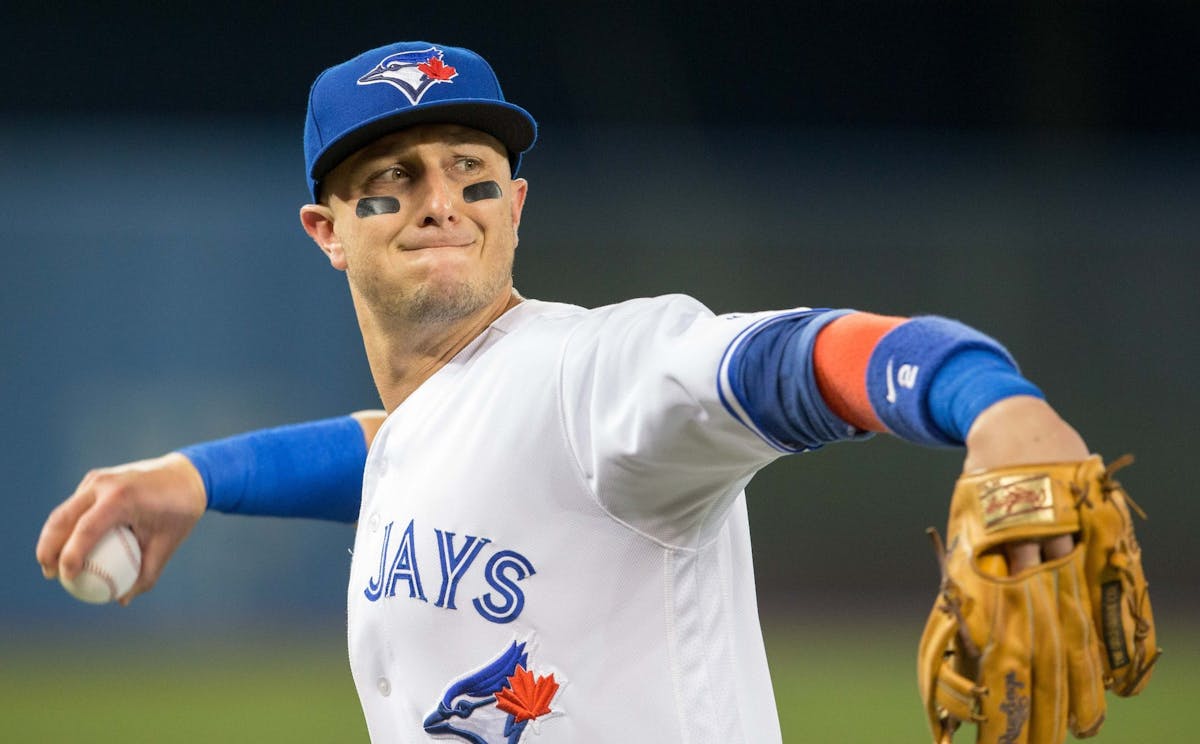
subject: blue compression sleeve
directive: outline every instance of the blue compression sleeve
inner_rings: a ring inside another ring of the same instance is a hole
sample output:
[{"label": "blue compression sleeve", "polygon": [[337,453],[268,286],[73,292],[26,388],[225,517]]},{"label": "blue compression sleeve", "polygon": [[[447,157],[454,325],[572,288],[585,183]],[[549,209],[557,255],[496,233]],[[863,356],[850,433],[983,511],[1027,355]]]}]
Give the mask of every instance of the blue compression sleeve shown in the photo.
[{"label": "blue compression sleeve", "polygon": [[1027,395],[1043,398],[1041,391],[1030,381],[1022,377],[1009,357],[984,349],[968,349],[955,354],[945,361],[937,372],[929,393],[928,406],[931,419],[944,434],[959,442],[963,442],[976,417],[986,408],[999,400],[1018,395]]},{"label": "blue compression sleeve", "polygon": [[848,424],[830,410],[818,388],[812,362],[812,350],[818,332],[827,324],[852,311],[846,310],[815,310],[774,316],[749,329],[732,350],[727,367],[729,388],[751,420],[753,429],[776,448],[788,452],[814,449],[825,443],[870,435]]},{"label": "blue compression sleeve", "polygon": [[367,450],[362,428],[352,416],[335,418],[252,432],[180,449],[196,467],[203,479],[210,510],[237,514],[311,518],[353,523],[358,517]]},{"label": "blue compression sleeve", "polygon": [[961,445],[974,418],[987,406],[1003,398],[1021,394],[1041,396],[1037,388],[1020,376],[1010,355],[997,341],[959,322],[935,316],[927,316],[908,320],[883,336],[872,353],[867,370],[867,388],[873,410],[890,431],[904,439],[926,445]]}]

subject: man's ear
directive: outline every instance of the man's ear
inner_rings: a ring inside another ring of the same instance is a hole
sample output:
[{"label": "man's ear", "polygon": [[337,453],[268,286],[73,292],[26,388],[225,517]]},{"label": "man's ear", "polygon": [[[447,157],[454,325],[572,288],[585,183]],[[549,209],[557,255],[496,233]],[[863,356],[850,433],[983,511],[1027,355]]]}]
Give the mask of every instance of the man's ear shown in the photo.
[{"label": "man's ear", "polygon": [[307,204],[300,209],[300,220],[305,231],[327,257],[333,267],[344,272],[347,266],[342,243],[334,228],[334,220],[332,211],[328,206],[319,204]]},{"label": "man's ear", "polygon": [[524,178],[512,179],[512,195],[511,199],[512,215],[512,219],[514,232],[518,230],[525,201],[528,191],[528,183]]}]

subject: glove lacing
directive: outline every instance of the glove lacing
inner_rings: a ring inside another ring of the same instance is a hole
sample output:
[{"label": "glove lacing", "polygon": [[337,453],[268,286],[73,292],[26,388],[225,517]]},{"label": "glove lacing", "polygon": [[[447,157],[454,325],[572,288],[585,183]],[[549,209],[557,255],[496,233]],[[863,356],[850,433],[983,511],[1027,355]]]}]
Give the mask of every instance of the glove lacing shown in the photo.
[{"label": "glove lacing", "polygon": [[[1158,647],[1148,659],[1144,642],[1151,631],[1151,624],[1146,618],[1149,599],[1147,582],[1137,595],[1127,595],[1127,608],[1134,623],[1134,646],[1131,661],[1136,672],[1121,689],[1113,690],[1119,695],[1129,695],[1135,690],[1161,656],[1163,650]],[[1125,454],[1108,464],[1101,480],[1101,491],[1105,502],[1110,499],[1113,492],[1119,491],[1127,505],[1143,520],[1149,519],[1146,512],[1136,503],[1113,476],[1119,470],[1132,464],[1135,458],[1132,454]],[[1119,573],[1127,586],[1136,585],[1133,575],[1123,561],[1113,561],[1113,555],[1130,555],[1141,551],[1131,528],[1125,534],[1132,544],[1118,543],[1109,553],[1109,566]],[[1080,486],[1072,484],[1072,489],[1076,498],[1075,507],[1094,508],[1089,499],[1087,484]],[[1105,675],[1104,683],[1107,688],[1113,689],[1117,681],[1110,675]]]}]

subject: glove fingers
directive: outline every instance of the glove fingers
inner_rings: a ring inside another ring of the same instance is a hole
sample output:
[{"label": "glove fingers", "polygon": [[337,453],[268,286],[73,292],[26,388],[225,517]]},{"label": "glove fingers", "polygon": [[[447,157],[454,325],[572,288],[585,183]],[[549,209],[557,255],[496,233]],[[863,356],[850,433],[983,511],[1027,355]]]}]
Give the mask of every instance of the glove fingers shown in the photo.
[{"label": "glove fingers", "polygon": [[997,604],[991,636],[994,642],[989,644],[980,661],[980,683],[989,691],[983,698],[982,711],[985,719],[979,723],[978,741],[982,743],[1001,742],[1008,744],[1044,744],[1041,740],[1030,739],[1031,693],[1033,686],[1032,666],[1034,654],[1033,598],[1029,580],[996,587]]},{"label": "glove fingers", "polygon": [[935,607],[928,619],[918,648],[918,686],[926,707],[927,716],[936,733],[939,716],[937,710],[936,693],[939,675],[944,664],[945,654],[954,630],[954,621]]},{"label": "glove fingers", "polygon": [[960,660],[955,639],[958,632],[958,621],[952,614],[942,609],[944,597],[935,606],[929,617],[920,643],[918,655],[918,681],[931,731],[936,742],[950,741],[960,722],[977,720],[979,689],[974,682],[954,670]]},{"label": "glove fingers", "polygon": [[1059,613],[1064,636],[1067,640],[1066,656],[1069,692],[1069,709],[1068,720],[1071,731],[1078,739],[1096,734],[1104,720],[1106,708],[1103,667],[1098,651],[1098,639],[1089,616],[1090,602],[1082,575],[1082,549],[1078,549],[1070,562],[1059,571]]},{"label": "glove fingers", "polygon": [[1058,621],[1056,569],[1045,567],[1017,582],[1000,588],[1001,601],[994,635],[1004,641],[989,649],[981,662],[982,682],[989,690],[983,701],[983,710],[986,720],[980,723],[978,741],[983,742],[1002,742],[1006,744],[1060,744],[1066,740],[1068,708],[1068,676],[1066,658],[1066,639]]},{"label": "glove fingers", "polygon": [[1030,741],[1039,744],[1058,744],[1066,740],[1069,708],[1068,683],[1069,676],[1067,658],[1070,641],[1061,623],[1061,609],[1058,605],[1059,572],[1062,566],[1046,565],[1026,584],[1031,604],[1030,617],[1034,632],[1032,668],[1033,685],[1030,718]]}]

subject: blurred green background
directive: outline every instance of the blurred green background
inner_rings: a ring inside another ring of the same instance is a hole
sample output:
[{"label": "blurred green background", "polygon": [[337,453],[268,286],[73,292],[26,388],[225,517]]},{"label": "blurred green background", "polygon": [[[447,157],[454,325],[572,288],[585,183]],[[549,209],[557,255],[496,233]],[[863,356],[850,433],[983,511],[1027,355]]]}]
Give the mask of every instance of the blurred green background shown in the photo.
[{"label": "blurred green background", "polygon": [[[176,555],[157,588],[128,609],[85,607],[39,576],[32,550],[44,518],[90,468],[151,456],[196,441],[378,405],[342,275],[333,272],[298,227],[297,208],[306,200],[299,141],[308,83],[323,67],[398,37],[464,44],[485,53],[500,73],[508,96],[539,118],[540,140],[522,167],[531,184],[517,260],[517,285],[526,296],[596,305],[640,295],[687,291],[720,312],[810,305],[955,316],[999,337],[1096,452],[1139,457],[1120,477],[1151,517],[1138,527],[1168,656],[1143,699],[1115,702],[1101,742],[1188,741],[1196,737],[1199,553],[1193,533],[1200,516],[1190,465],[1200,411],[1200,313],[1195,286],[1200,253],[1200,5],[1180,2],[910,2],[739,4],[732,11],[691,3],[390,4],[362,3],[9,3],[0,32],[0,404],[6,431],[0,466],[6,477],[0,533],[0,741],[358,741],[364,732],[344,657],[344,587],[353,535],[346,525],[208,516]],[[941,523],[961,454],[879,438],[780,461],[758,476],[749,491],[758,588],[787,741],[923,741],[912,657],[938,575],[924,527]]]},{"label": "blurred green background", "polygon": [[[84,648],[73,642],[16,651],[6,658],[0,682],[0,714],[7,742],[80,742],[137,744],[225,742],[236,744],[270,741],[308,742],[367,742],[366,732],[342,647],[328,637],[242,638],[217,644],[158,638],[121,649],[101,646]],[[838,742],[844,744],[927,743],[929,739],[915,685],[915,640],[901,629],[908,621],[882,625],[832,617],[823,622],[770,623],[766,637],[785,742]],[[1193,630],[1167,622],[1160,638],[1170,649],[1143,695],[1128,700],[1109,696],[1108,717],[1098,741],[1124,743],[1191,741],[1200,723],[1200,712],[1193,702],[1200,693],[1200,640]],[[972,742],[975,737],[964,730],[957,739]]]}]

